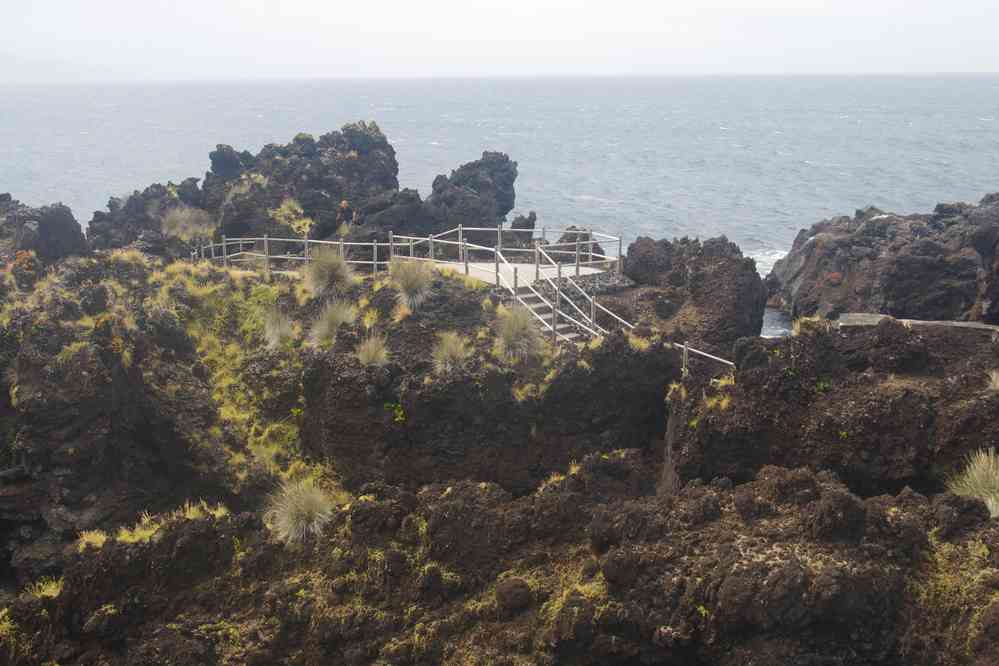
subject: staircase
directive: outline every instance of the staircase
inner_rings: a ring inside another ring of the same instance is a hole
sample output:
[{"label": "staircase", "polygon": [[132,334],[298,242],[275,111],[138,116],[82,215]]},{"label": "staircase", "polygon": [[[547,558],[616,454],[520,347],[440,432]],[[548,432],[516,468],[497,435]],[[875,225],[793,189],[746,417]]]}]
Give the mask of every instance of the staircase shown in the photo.
[{"label": "staircase", "polygon": [[[551,336],[551,327],[554,314],[552,304],[541,297],[535,289],[529,286],[520,286],[516,291],[517,300],[535,314],[537,318],[544,322],[547,328],[542,330],[543,334],[547,336]],[[559,340],[571,342],[577,342],[585,340],[575,326],[560,315],[558,322],[555,327],[555,331]]]}]

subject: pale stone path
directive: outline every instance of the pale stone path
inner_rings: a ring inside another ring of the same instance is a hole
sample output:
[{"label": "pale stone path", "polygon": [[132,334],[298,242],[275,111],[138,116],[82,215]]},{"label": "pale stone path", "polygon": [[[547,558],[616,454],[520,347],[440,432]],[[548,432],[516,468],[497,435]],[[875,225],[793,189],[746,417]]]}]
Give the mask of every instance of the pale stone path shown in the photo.
[{"label": "pale stone path", "polygon": [[[508,264],[501,262],[499,266],[501,278],[508,285],[514,285],[514,268],[516,268],[518,285],[525,285],[533,283],[538,279],[558,278],[558,268],[554,266],[543,266],[537,271],[534,264]],[[469,262],[469,275],[490,283],[494,283],[496,279],[496,265],[492,262]],[[436,266],[449,268],[458,272],[464,274],[464,264],[459,262],[439,261],[433,262]],[[579,266],[579,276],[591,275],[605,272],[607,270],[590,266]],[[576,277],[575,264],[562,264],[562,277]]]}]

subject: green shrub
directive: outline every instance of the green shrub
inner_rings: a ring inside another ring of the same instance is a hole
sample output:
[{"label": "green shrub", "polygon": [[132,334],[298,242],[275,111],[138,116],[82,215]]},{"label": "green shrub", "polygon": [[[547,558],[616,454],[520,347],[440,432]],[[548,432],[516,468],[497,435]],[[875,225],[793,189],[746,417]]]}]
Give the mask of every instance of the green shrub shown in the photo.
[{"label": "green shrub", "polygon": [[264,334],[267,345],[270,349],[275,349],[287,343],[294,336],[294,329],[291,319],[276,307],[267,312],[264,322]]},{"label": "green shrub", "polygon": [[314,220],[304,215],[304,211],[298,200],[291,198],[284,199],[279,207],[268,211],[272,219],[277,223],[288,227],[304,238],[307,237],[309,232],[314,224]]},{"label": "green shrub", "polygon": [[331,347],[335,341],[337,332],[342,324],[352,324],[357,318],[356,308],[349,302],[337,299],[330,302],[325,305],[313,323],[309,333],[309,340],[316,347]]},{"label": "green shrub", "polygon": [[543,342],[533,320],[533,316],[525,307],[518,305],[510,309],[501,311],[498,316],[495,323],[496,345],[496,355],[507,362],[513,364],[534,358],[541,354]]},{"label": "green shrub", "polygon": [[335,506],[334,502],[324,490],[316,486],[311,480],[306,479],[293,482],[286,482],[270,499],[264,518],[280,540],[288,544],[299,544],[319,534],[324,526],[331,519]]},{"label": "green shrub", "polygon": [[470,358],[472,351],[465,337],[456,332],[442,332],[432,353],[435,370],[438,374],[446,375],[457,370]]},{"label": "green shrub", "polygon": [[313,251],[311,257],[304,270],[304,283],[307,290],[314,296],[320,296],[330,293],[345,293],[355,281],[353,270],[344,258],[339,255],[338,251],[331,248],[321,248]]},{"label": "green shrub", "polygon": [[429,265],[421,262],[395,258],[390,265],[390,276],[399,290],[398,300],[415,312],[428,296],[433,279],[433,273]]},{"label": "green shrub", "polygon": [[389,355],[385,336],[375,334],[370,336],[360,343],[356,349],[355,356],[362,365],[367,366],[383,366],[389,362]]},{"label": "green shrub", "polygon": [[965,467],[963,471],[949,479],[947,485],[949,491],[957,495],[979,498],[985,502],[993,518],[999,516],[999,456],[994,448],[976,450],[967,457]]}]

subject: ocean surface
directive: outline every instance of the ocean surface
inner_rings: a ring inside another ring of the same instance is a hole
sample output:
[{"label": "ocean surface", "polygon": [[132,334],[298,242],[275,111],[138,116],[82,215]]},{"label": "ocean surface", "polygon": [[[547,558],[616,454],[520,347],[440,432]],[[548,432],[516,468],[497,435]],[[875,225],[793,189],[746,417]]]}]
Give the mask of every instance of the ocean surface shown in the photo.
[{"label": "ocean surface", "polygon": [[929,211],[938,201],[977,200],[986,192],[999,190],[999,77],[894,77],[431,80],[338,80],[293,82],[32,86],[0,87],[0,189],[33,206],[62,200],[84,225],[110,198],[154,183],[203,175],[209,166],[208,153],[218,142],[253,151],[270,142],[286,143],[300,130],[318,135],[360,118],[377,121],[397,151],[401,184],[427,193],[434,176],[480,156],[483,150],[502,150],[519,162],[516,212],[536,211],[544,225],[587,225],[632,239],[641,234],[655,237],[727,235],[756,260],[763,275],[790,246],[797,231],[821,219],[871,205],[898,212]]}]

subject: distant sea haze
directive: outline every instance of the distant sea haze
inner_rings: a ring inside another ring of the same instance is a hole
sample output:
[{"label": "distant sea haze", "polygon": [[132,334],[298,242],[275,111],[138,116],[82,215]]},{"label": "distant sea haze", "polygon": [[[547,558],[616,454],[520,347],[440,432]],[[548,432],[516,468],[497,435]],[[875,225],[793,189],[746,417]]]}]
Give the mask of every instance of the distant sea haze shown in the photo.
[{"label": "distant sea haze", "polygon": [[797,231],[824,218],[871,205],[899,212],[929,211],[939,201],[976,201],[986,192],[999,190],[999,77],[938,77],[690,78],[307,81],[294,82],[32,86],[0,86],[0,189],[33,206],[62,200],[84,224],[110,198],[158,182],[202,175],[209,167],[208,153],[219,142],[255,151],[268,142],[286,143],[300,130],[318,135],[359,119],[376,120],[397,150],[401,185],[428,193],[433,178],[492,149],[505,152],[519,162],[516,212],[535,210],[544,226],[582,225],[634,237],[727,236],[755,259],[762,274],[789,248]]}]

